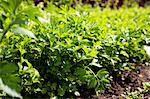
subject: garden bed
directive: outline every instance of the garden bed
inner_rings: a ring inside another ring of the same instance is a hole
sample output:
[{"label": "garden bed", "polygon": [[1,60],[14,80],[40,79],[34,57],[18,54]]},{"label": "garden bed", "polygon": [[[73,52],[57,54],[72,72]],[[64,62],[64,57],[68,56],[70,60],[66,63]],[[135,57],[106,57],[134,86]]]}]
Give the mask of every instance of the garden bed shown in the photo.
[{"label": "garden bed", "polygon": [[[136,97],[145,99],[149,99],[150,97],[150,90],[149,90],[146,92],[142,92],[139,94],[135,92],[138,91],[139,93],[139,88],[143,89],[143,83],[145,82],[149,82],[150,84],[150,66],[145,64],[140,64],[134,65],[136,64],[132,65],[135,67],[135,71],[123,71],[121,72],[121,76],[116,79],[118,80],[113,80],[115,81],[111,82],[111,86],[110,89],[107,89],[104,94],[100,94],[99,96],[94,95],[89,98],[92,99],[90,98],[97,99],[121,99],[119,98],[126,99],[127,97],[127,96],[131,98],[132,99]],[[141,96],[139,95],[144,94]],[[86,98],[85,96],[84,98]],[[136,93],[133,93],[134,92]]]}]

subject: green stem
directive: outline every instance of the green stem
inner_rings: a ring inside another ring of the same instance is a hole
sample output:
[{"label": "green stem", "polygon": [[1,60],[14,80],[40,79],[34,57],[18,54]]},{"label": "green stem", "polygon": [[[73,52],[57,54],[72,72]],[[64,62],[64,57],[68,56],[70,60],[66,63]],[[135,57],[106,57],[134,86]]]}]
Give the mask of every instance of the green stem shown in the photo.
[{"label": "green stem", "polygon": [[99,79],[93,71],[87,66],[84,68],[87,68],[94,76],[97,80],[98,81],[98,85],[100,85],[100,83]]}]

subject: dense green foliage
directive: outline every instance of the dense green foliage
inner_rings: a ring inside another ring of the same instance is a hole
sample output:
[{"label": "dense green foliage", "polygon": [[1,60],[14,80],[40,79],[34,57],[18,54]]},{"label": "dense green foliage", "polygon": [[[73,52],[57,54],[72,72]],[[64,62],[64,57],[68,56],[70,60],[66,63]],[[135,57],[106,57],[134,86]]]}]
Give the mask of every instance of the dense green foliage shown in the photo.
[{"label": "dense green foliage", "polygon": [[[141,8],[131,8],[127,9],[123,8],[116,10],[106,9],[102,11],[98,8],[91,8],[87,6],[72,8],[65,6],[58,8],[51,4],[43,11],[38,8],[28,4],[24,1],[20,0],[20,3],[16,0],[0,0],[0,14],[1,28],[0,35],[2,35],[0,45],[0,73],[0,77],[5,84],[18,92],[21,92],[22,95],[26,97],[47,97],[71,95],[72,96],[77,93],[82,93],[87,90],[95,90],[96,93],[101,92],[107,87],[108,87],[111,80],[116,78],[117,74],[122,70],[130,69],[130,63],[144,62],[148,60],[147,56],[143,49],[143,45],[149,44],[150,28],[150,14],[149,7],[143,9]],[[14,66],[18,66],[19,70]],[[8,73],[6,75],[4,71]],[[21,97],[19,96],[13,96],[16,97]],[[19,71],[16,73],[17,69]],[[11,94],[5,92],[9,95]],[[13,4],[16,1],[15,5]],[[5,82],[8,81],[9,83]]]}]

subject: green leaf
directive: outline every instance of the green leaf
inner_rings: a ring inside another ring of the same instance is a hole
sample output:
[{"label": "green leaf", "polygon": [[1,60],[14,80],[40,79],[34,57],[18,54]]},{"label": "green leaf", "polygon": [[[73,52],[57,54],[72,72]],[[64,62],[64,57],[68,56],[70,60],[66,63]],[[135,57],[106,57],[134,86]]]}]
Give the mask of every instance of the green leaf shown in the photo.
[{"label": "green leaf", "polygon": [[145,44],[144,49],[149,57],[150,57],[150,46],[146,46]]},{"label": "green leaf", "polygon": [[[13,97],[17,97],[21,99],[22,99],[22,97],[19,93],[15,91],[15,89],[10,88],[6,83],[5,85],[0,77],[0,90],[1,90],[9,95]],[[15,79],[12,81],[16,80],[18,79]],[[14,82],[10,82],[8,83],[12,83]],[[18,84],[16,83],[15,83],[16,85]]]},{"label": "green leaf", "polygon": [[96,87],[97,83],[97,79],[94,77],[92,78],[91,78],[89,83],[89,87],[92,88]]},{"label": "green leaf", "polygon": [[110,73],[105,69],[102,69],[98,71],[96,75],[97,76],[100,78],[104,77],[106,75]]},{"label": "green leaf", "polygon": [[43,17],[43,14],[41,10],[37,7],[35,7],[31,5],[27,6],[22,12],[22,15],[23,13],[26,17],[27,15],[27,18],[32,20],[36,22],[37,23],[39,23],[40,22],[38,18],[39,17]]},{"label": "green leaf", "polygon": [[95,57],[97,57],[95,56],[99,53],[98,52],[94,47],[90,53],[90,56]]},{"label": "green leaf", "polygon": [[3,1],[0,2],[0,8],[2,8],[6,14],[7,13],[9,13],[7,12],[11,13],[10,8],[8,7],[10,7],[8,2],[7,2],[3,0]]},{"label": "green leaf", "polygon": [[8,0],[9,3],[14,14],[15,14],[15,12],[19,6],[21,4],[22,0]]},{"label": "green leaf", "polygon": [[17,29],[16,27],[13,31],[14,34],[21,34],[26,35],[37,40],[37,39],[32,31],[28,30],[24,28],[18,27]]},{"label": "green leaf", "polygon": [[20,97],[18,96],[20,95],[15,92],[20,92],[21,88],[19,84],[20,82],[20,78],[16,76],[15,71],[19,70],[18,69],[17,65],[13,63],[5,62],[1,62],[0,65],[0,81],[1,79],[0,84],[0,90],[2,90],[8,94],[13,97]]},{"label": "green leaf", "polygon": [[41,17],[38,17],[38,20],[42,23],[49,23],[51,21],[46,19],[45,19]]},{"label": "green leaf", "polygon": [[21,16],[17,16],[17,17],[13,23],[16,24],[24,24],[28,21],[26,19]]},{"label": "green leaf", "polygon": [[143,83],[144,89],[148,89],[149,88],[150,90],[150,82],[145,82]]},{"label": "green leaf", "polygon": [[59,88],[58,91],[58,95],[63,96],[65,94],[65,90],[63,88]]},{"label": "green leaf", "polygon": [[78,68],[80,67],[76,68],[75,74],[79,76],[84,76],[86,72],[83,68]]},{"label": "green leaf", "polygon": [[93,59],[91,63],[89,65],[95,66],[101,68],[99,67],[104,67],[97,63],[98,61],[98,59]]},{"label": "green leaf", "polygon": [[103,83],[110,83],[110,81],[108,79],[104,78],[103,77],[100,81]]},{"label": "green leaf", "polygon": [[4,0],[6,1],[3,0],[0,5],[0,7],[2,7],[5,12],[6,13],[15,14],[16,11],[20,4],[21,4],[22,0],[6,0],[8,1]]},{"label": "green leaf", "polygon": [[4,84],[8,86],[12,89],[16,91],[16,92],[20,92],[21,90],[20,81],[22,80],[15,74],[9,74],[5,75],[2,75],[1,77],[2,79]]},{"label": "green leaf", "polygon": [[129,55],[125,52],[127,51],[121,51],[120,54],[125,55],[123,56],[129,57]]},{"label": "green leaf", "polygon": [[5,62],[1,62],[0,65],[0,77],[2,73],[3,74],[9,74],[14,72],[18,70],[18,66],[17,68],[16,64],[12,63]]}]

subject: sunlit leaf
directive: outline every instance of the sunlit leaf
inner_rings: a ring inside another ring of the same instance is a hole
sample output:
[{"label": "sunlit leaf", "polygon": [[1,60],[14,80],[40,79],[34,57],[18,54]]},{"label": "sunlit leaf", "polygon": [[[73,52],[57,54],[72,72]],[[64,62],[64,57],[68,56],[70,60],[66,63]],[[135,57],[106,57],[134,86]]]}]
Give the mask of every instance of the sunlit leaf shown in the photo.
[{"label": "sunlit leaf", "polygon": [[120,54],[125,55],[123,56],[129,57],[129,55],[125,52],[127,51],[121,51]]},{"label": "sunlit leaf", "polygon": [[105,69],[102,69],[98,71],[96,75],[100,78],[104,77],[108,74],[110,73]]},{"label": "sunlit leaf", "polygon": [[108,79],[104,78],[103,79],[102,77],[101,82],[106,83],[110,83],[110,81]]},{"label": "sunlit leaf", "polygon": [[144,49],[149,57],[150,57],[150,46],[146,46],[145,44]]},{"label": "sunlit leaf", "polygon": [[88,65],[92,65],[98,67],[103,67],[101,65],[97,63],[98,61],[98,59],[93,59],[91,63]]},{"label": "sunlit leaf", "polygon": [[16,27],[13,31],[14,34],[21,34],[26,35],[37,40],[37,39],[32,31],[28,30],[24,28],[18,27],[17,29]]}]

